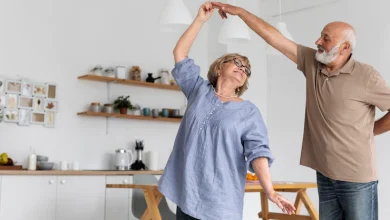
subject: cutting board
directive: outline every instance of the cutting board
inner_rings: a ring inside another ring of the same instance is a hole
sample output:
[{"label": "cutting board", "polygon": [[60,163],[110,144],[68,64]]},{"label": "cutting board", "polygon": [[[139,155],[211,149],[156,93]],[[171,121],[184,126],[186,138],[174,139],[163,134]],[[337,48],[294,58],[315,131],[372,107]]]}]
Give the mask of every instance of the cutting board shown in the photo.
[{"label": "cutting board", "polygon": [[0,166],[0,170],[22,170],[22,165],[15,165],[13,166]]}]

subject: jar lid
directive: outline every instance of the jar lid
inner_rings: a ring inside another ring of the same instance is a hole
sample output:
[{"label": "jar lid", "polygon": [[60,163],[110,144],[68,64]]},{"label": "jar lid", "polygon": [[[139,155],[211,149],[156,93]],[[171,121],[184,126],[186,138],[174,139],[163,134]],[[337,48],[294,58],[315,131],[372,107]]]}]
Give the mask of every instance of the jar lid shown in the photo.
[{"label": "jar lid", "polygon": [[112,106],[112,104],[104,104],[104,106]]},{"label": "jar lid", "polygon": [[95,102],[91,103],[91,105],[100,105],[100,103],[98,102]]},{"label": "jar lid", "polygon": [[127,150],[125,149],[116,149],[115,152],[120,153],[127,153]]}]

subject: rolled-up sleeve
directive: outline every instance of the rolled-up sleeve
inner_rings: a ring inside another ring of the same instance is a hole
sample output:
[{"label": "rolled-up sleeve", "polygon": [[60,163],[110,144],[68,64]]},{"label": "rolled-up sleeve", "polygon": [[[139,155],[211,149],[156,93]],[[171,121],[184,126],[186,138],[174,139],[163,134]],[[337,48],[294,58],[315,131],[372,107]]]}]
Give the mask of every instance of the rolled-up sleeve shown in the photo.
[{"label": "rolled-up sleeve", "polygon": [[315,58],[316,50],[312,49],[313,48],[306,47],[302,45],[297,45],[297,69],[301,71],[306,77],[306,72],[310,73],[311,67],[316,65],[317,62]]},{"label": "rolled-up sleeve", "polygon": [[272,165],[274,158],[269,147],[269,143],[268,132],[263,120],[262,116],[259,110],[257,109],[252,109],[251,113],[246,118],[246,122],[244,131],[242,138],[244,149],[244,154],[246,158],[247,162],[247,168],[250,172],[254,173],[252,165],[252,161],[257,158],[261,157],[265,157],[268,159],[268,163],[269,167]]},{"label": "rolled-up sleeve", "polygon": [[186,97],[189,99],[193,96],[202,84],[204,81],[202,77],[200,75],[200,67],[193,62],[195,61],[189,58],[187,58],[175,64],[175,68],[172,71],[172,75],[180,88]]}]

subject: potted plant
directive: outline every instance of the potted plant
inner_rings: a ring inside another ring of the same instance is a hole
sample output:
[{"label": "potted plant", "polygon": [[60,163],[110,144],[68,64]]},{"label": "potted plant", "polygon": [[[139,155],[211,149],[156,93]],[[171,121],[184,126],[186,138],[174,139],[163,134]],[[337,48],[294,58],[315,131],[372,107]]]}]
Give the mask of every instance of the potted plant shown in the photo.
[{"label": "potted plant", "polygon": [[129,99],[130,96],[125,96],[127,97],[121,96],[119,96],[114,102],[114,109],[118,109],[120,110],[120,114],[127,114],[127,109],[130,109],[130,111],[133,107]]}]

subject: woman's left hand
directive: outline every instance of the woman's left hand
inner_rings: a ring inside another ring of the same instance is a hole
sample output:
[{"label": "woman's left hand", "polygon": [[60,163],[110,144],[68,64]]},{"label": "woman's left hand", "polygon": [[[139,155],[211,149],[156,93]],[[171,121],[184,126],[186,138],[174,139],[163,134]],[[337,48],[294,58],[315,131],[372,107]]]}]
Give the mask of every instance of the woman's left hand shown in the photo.
[{"label": "woman's left hand", "polygon": [[272,193],[267,194],[268,199],[276,204],[284,213],[288,213],[289,215],[294,214],[295,214],[295,210],[296,210],[293,204],[275,191],[270,192]]},{"label": "woman's left hand", "polygon": [[214,8],[211,2],[204,2],[206,3],[202,4],[198,12],[197,19],[199,19],[204,22],[206,22],[211,16],[214,10]]}]

